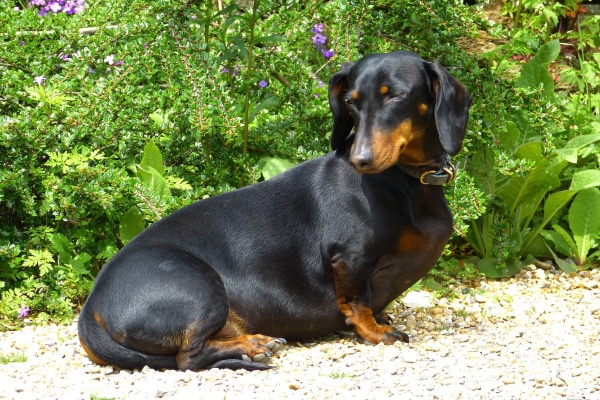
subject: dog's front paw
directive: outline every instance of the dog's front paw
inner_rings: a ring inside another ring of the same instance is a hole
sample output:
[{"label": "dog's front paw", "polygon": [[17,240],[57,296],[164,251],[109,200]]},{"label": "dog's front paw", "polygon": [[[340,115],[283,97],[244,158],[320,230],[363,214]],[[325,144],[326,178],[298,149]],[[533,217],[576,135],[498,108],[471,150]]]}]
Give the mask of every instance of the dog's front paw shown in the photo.
[{"label": "dog's front paw", "polygon": [[404,332],[398,330],[394,328],[391,328],[391,332],[386,333],[386,341],[384,341],[384,343],[389,344],[391,344],[397,341],[405,343],[409,343],[409,336]]}]

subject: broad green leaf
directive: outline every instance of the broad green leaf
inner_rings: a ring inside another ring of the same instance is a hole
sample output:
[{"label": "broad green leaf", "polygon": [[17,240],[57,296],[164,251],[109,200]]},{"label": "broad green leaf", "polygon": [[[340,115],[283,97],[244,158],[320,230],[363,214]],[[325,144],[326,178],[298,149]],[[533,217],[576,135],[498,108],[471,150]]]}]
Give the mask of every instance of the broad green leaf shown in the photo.
[{"label": "broad green leaf", "polygon": [[89,261],[91,260],[91,256],[86,253],[79,253],[70,263],[71,267],[80,275],[85,275],[90,274]]},{"label": "broad green leaf", "polygon": [[600,170],[585,170],[574,173],[569,190],[577,191],[593,187],[597,187],[600,186]]},{"label": "broad green leaf", "polygon": [[547,171],[548,161],[543,159],[538,162],[536,167],[525,177],[511,176],[508,182],[499,192],[499,194],[505,202],[511,214],[521,204],[529,202],[529,203],[538,202],[541,196],[560,185],[560,181],[556,175]]},{"label": "broad green leaf", "polygon": [[569,149],[566,148],[562,149],[556,149],[555,152],[558,156],[566,160],[571,163],[577,163],[578,155],[578,149],[572,148],[574,149]]},{"label": "broad green leaf", "polygon": [[233,42],[236,44],[239,49],[240,53],[240,55],[244,60],[246,63],[248,60],[248,54],[249,56],[248,50],[241,35],[238,35],[233,38]]},{"label": "broad green leaf", "polygon": [[265,157],[260,160],[259,164],[261,167],[261,172],[265,180],[267,180],[291,168],[297,164],[289,160],[284,159],[275,157]]},{"label": "broad green leaf", "polygon": [[119,231],[119,235],[123,244],[127,244],[130,241],[137,235],[145,229],[145,223],[141,212],[138,207],[134,206],[128,210],[122,218],[120,222]]},{"label": "broad green leaf", "polygon": [[579,192],[572,204],[568,216],[568,223],[577,246],[576,251],[577,264],[581,266],[585,263],[586,257],[593,244],[594,239],[598,237],[600,232],[600,190],[597,188],[589,188]]},{"label": "broad green leaf", "polygon": [[160,151],[156,145],[152,142],[149,142],[144,148],[143,156],[139,166],[146,167],[150,167],[154,169],[160,176],[164,175],[164,168],[163,159]]},{"label": "broad green leaf", "polygon": [[542,92],[547,99],[552,100],[554,97],[554,82],[551,76],[545,67],[541,66],[541,65],[531,60],[522,66],[520,73],[521,74],[517,82],[517,86],[521,87],[538,88],[541,84],[542,88]]},{"label": "broad green leaf", "polygon": [[566,190],[564,191],[555,192],[549,195],[544,205],[544,215],[542,225],[544,225],[550,221],[572,198],[577,192],[571,191]]},{"label": "broad green leaf", "polygon": [[576,265],[570,258],[566,260],[564,260],[558,257],[554,251],[548,246],[547,247],[548,249],[551,253],[555,262],[562,271],[566,273],[573,273],[578,271],[578,269]]},{"label": "broad green leaf", "polygon": [[542,85],[544,94],[547,99],[554,99],[554,82],[547,68],[550,63],[556,59],[560,51],[560,44],[557,39],[541,46],[537,54],[521,68],[519,79],[517,81],[517,86],[524,87],[537,88]]},{"label": "broad green leaf", "polygon": [[67,264],[71,261],[72,257],[73,249],[67,237],[59,233],[55,233],[51,235],[50,239],[53,244],[54,249],[58,252],[59,256],[59,261],[63,264]]},{"label": "broad green leaf", "polygon": [[278,105],[279,104],[279,100],[276,96],[272,96],[266,98],[262,101],[255,107],[253,108],[249,114],[249,123],[253,121],[256,116],[261,110],[273,107]]},{"label": "broad green leaf", "polygon": [[558,156],[572,163],[577,163],[578,155],[578,150],[579,150],[587,146],[600,140],[600,134],[590,134],[578,136],[572,139],[561,149],[556,149],[555,152]]},{"label": "broad green leaf", "polygon": [[481,259],[477,264],[478,269],[487,277],[493,279],[506,278],[515,276],[520,271],[522,267],[518,261],[512,261],[508,262],[503,266],[499,266],[496,259],[490,257]]},{"label": "broad green leaf", "polygon": [[529,61],[534,61],[545,67],[546,67],[557,58],[560,53],[560,44],[559,40],[553,40],[542,45],[539,49],[535,56]]},{"label": "broad green leaf", "polygon": [[546,241],[552,244],[552,248],[561,254],[568,257],[572,257],[575,244],[569,234],[564,229],[559,233],[556,229],[551,231],[547,230],[542,231],[540,234]]},{"label": "broad green leaf", "polygon": [[578,136],[570,140],[563,148],[575,149],[579,149],[595,142],[600,141],[600,134],[590,134]]},{"label": "broad green leaf", "polygon": [[153,168],[149,166],[143,167],[139,164],[137,167],[137,174],[141,181],[149,187],[154,195],[160,197],[163,201],[167,201],[171,198],[171,194],[167,183],[163,176]]},{"label": "broad green leaf", "polygon": [[506,121],[505,126],[507,131],[503,134],[501,139],[503,144],[506,148],[512,149],[517,146],[519,137],[520,135],[520,131],[516,123],[512,121]]},{"label": "broad green leaf", "polygon": [[515,154],[517,158],[530,160],[536,162],[540,160],[543,156],[542,151],[542,143],[538,141],[532,141],[534,142],[529,142],[522,145],[516,149]]}]

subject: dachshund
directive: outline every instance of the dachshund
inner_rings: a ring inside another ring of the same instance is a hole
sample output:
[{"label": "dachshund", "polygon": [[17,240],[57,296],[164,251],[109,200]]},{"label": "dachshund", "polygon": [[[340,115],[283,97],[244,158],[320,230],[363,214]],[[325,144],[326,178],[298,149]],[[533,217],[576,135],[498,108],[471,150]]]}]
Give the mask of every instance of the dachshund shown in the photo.
[{"label": "dachshund", "polygon": [[77,321],[80,343],[92,361],[128,369],[143,368],[193,370],[213,368],[260,370],[271,368],[267,359],[287,341],[311,338],[351,328],[362,342],[391,344],[397,341],[408,342],[408,335],[392,327],[382,310],[433,268],[453,230],[453,220],[441,186],[453,180],[457,172],[449,160],[462,148],[471,100],[468,89],[437,62],[427,62],[412,52],[401,51],[369,55],[354,63],[345,63],[329,82],[330,109],[333,115],[332,152],[305,162],[269,180],[196,202],[154,223],[121,249],[101,270]]}]

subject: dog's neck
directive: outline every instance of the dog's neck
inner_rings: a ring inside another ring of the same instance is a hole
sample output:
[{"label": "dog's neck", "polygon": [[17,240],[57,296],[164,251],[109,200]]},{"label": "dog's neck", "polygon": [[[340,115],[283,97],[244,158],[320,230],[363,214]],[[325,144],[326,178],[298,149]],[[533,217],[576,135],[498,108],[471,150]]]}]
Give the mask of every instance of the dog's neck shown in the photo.
[{"label": "dog's neck", "polygon": [[409,165],[401,163],[397,164],[398,168],[408,175],[418,179],[422,184],[441,185],[448,184],[456,178],[457,173],[457,169],[451,162],[450,156],[446,153],[444,153],[443,157],[439,162],[437,161],[420,165]]}]

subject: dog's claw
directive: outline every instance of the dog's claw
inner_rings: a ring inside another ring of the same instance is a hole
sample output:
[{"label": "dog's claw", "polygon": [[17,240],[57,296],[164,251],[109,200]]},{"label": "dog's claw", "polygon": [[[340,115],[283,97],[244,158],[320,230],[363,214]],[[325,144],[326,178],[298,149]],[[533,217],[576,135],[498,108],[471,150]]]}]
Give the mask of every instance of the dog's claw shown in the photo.
[{"label": "dog's claw", "polygon": [[399,331],[396,330],[392,335],[396,340],[404,343],[409,343],[409,337],[405,332]]},{"label": "dog's claw", "polygon": [[265,344],[266,348],[274,352],[276,352],[281,349],[281,347],[287,343],[286,339],[280,338],[276,338]]}]

